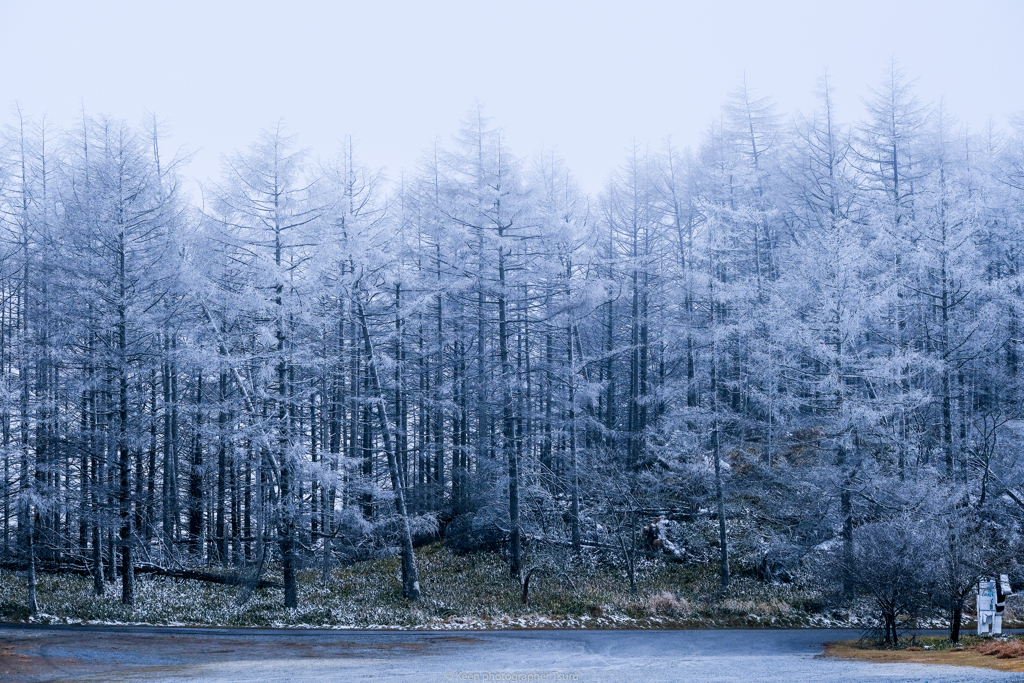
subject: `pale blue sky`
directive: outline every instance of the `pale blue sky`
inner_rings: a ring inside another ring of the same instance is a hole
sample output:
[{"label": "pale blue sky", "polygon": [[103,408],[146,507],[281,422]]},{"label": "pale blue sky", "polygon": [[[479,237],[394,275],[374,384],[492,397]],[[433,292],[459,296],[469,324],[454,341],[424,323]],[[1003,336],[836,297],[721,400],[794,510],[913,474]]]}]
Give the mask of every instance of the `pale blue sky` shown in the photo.
[{"label": "pale blue sky", "polygon": [[926,102],[945,95],[950,110],[974,128],[1024,108],[1020,31],[1024,24],[1024,2],[1012,0],[961,2],[914,0],[717,2],[483,1],[272,2],[265,0],[88,0],[0,0],[0,106],[19,102],[30,115],[44,114],[59,125],[72,126],[80,107],[138,122],[149,109],[167,121],[173,136],[168,144],[197,151],[189,171],[200,178],[217,174],[219,155],[248,145],[260,129],[283,117],[301,145],[327,157],[346,133],[355,135],[364,163],[386,166],[393,179],[438,137],[446,143],[458,128],[458,120],[479,98],[520,157],[555,145],[588,189],[597,189],[634,140],[659,146],[669,134],[678,145],[695,145],[729,91],[746,78],[760,95],[773,95],[784,113],[811,108],[815,81],[828,67],[844,119],[860,117],[860,99],[878,82],[891,54],[896,56]]}]

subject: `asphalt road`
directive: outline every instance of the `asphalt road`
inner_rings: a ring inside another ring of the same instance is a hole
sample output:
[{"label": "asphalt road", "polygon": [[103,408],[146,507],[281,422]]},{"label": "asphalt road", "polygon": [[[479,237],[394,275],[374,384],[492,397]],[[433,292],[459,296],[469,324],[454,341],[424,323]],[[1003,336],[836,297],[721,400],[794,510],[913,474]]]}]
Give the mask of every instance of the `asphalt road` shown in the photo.
[{"label": "asphalt road", "polygon": [[824,642],[857,637],[858,631],[838,630],[397,632],[262,630],[102,627],[28,627],[0,625],[0,682],[35,683],[46,681],[128,681],[285,683],[295,681],[385,681],[436,682],[448,681],[635,682],[698,681],[702,682],[799,681],[975,683],[1024,680],[1024,674],[1010,674],[982,669],[909,664],[883,665],[818,658]]}]

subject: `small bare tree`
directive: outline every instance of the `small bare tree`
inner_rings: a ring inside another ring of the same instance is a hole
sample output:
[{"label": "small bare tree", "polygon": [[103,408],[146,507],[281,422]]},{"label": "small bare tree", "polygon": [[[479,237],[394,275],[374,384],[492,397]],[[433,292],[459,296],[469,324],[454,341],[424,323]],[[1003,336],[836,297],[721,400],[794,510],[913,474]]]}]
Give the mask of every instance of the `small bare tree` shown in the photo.
[{"label": "small bare tree", "polygon": [[1009,553],[1003,544],[994,543],[975,511],[962,506],[951,510],[932,527],[935,536],[932,548],[934,555],[929,565],[929,576],[928,591],[936,607],[948,613],[950,618],[950,639],[954,644],[959,642],[965,604],[976,591],[980,579],[998,572],[1005,564]]},{"label": "small bare tree", "polygon": [[898,631],[907,620],[900,620],[901,615],[915,616],[921,614],[928,604],[927,579],[928,559],[932,557],[933,529],[931,523],[903,515],[892,519],[868,524],[857,529],[853,551],[847,560],[846,575],[855,593],[867,598],[873,606],[878,620],[874,629],[886,645],[896,647],[899,639]]}]

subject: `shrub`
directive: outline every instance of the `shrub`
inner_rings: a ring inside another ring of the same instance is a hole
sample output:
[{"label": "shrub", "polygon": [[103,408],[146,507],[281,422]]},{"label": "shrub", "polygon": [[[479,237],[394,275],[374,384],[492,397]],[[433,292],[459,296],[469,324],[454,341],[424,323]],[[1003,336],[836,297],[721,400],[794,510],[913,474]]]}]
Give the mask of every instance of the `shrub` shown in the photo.
[{"label": "shrub", "polygon": [[666,591],[653,596],[648,600],[648,611],[653,615],[661,615],[666,616],[679,617],[691,612],[692,610],[690,603],[685,599],[681,599]]},{"label": "shrub", "polygon": [[498,551],[506,541],[506,535],[492,520],[484,519],[478,514],[463,514],[452,520],[447,526],[445,532],[445,545],[453,552],[460,555],[481,551]]},{"label": "shrub", "polygon": [[0,602],[0,621],[15,622],[22,622],[27,621],[30,615],[30,609],[25,605],[8,601]]}]

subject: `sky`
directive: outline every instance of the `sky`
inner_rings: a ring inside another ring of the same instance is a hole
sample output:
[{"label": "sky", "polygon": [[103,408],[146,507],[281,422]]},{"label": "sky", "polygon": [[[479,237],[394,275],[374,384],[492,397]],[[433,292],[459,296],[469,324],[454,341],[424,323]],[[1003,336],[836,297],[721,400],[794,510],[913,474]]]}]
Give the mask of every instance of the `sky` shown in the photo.
[{"label": "sky", "polygon": [[513,153],[523,157],[550,150],[564,157],[585,190],[598,191],[634,145],[696,147],[730,91],[745,81],[760,96],[772,96],[783,114],[813,110],[815,82],[828,70],[843,120],[856,121],[862,115],[862,101],[895,57],[925,103],[944,97],[949,110],[973,129],[1024,110],[1024,53],[1020,48],[1024,0],[856,0],[668,1],[488,0],[295,0],[274,2],[267,0],[0,0],[0,123],[14,123],[13,107],[62,127],[72,127],[82,111],[140,122],[151,112],[166,124],[165,155],[178,148],[193,154],[184,174],[202,181],[218,176],[222,156],[248,147],[261,131],[282,119],[298,145],[325,159],[351,134],[363,164],[384,168],[393,181],[415,170],[420,156],[437,141],[449,145],[462,119],[477,102],[502,130]]}]

